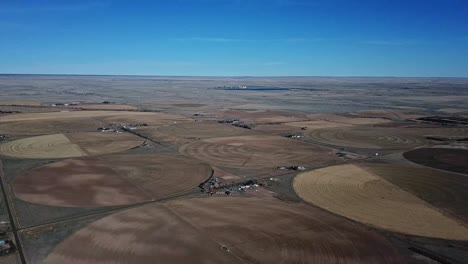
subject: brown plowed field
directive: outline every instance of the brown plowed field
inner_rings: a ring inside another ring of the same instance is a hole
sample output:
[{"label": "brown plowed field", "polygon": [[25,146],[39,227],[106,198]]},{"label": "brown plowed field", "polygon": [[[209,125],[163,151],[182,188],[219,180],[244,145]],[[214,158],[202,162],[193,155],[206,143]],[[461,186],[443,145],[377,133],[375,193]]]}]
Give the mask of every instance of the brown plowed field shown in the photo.
[{"label": "brown plowed field", "polygon": [[178,155],[168,154],[136,154],[134,155],[115,155],[90,158],[69,159],[49,164],[35,168],[15,178],[12,185],[16,197],[28,202],[54,206],[73,207],[94,207],[132,204],[141,202],[161,199],[191,190],[210,177],[212,171],[210,166],[194,159]]},{"label": "brown plowed field", "polygon": [[144,141],[138,137],[127,133],[112,133],[90,132],[88,133],[58,134],[32,137],[11,141],[0,145],[0,155],[3,155],[18,158],[35,158],[39,159],[54,158],[67,158],[110,153],[124,151],[141,145]]},{"label": "brown plowed field", "polygon": [[266,201],[253,198],[228,198],[191,199],[158,204],[152,204],[120,212],[97,221],[80,230],[58,245],[46,258],[45,263],[156,263],[195,263],[366,263],[405,263],[405,261],[391,245],[382,236],[331,215],[305,205],[289,204],[276,201]]},{"label": "brown plowed field", "polygon": [[468,202],[468,178],[460,175],[435,170],[428,168],[419,168],[388,164],[369,164],[361,165],[361,167],[372,173],[381,177],[400,188],[417,196],[435,207],[463,220],[468,224],[468,212],[467,208]]},{"label": "brown plowed field", "polygon": [[203,160],[215,165],[238,168],[267,168],[279,166],[294,165],[323,165],[338,160],[332,150],[318,146],[302,142],[291,140],[277,136],[265,136],[250,136],[228,137],[206,139],[185,145],[178,149],[180,152]]},{"label": "brown plowed field", "polygon": [[306,201],[330,211],[366,224],[396,232],[426,237],[431,237],[455,240],[468,240],[468,228],[459,221],[443,214],[421,199],[414,195],[401,189],[380,177],[356,165],[348,164],[344,165],[334,166],[303,173],[297,176],[293,181],[294,188],[299,196]]},{"label": "brown plowed field", "polygon": [[444,170],[461,173],[468,174],[468,149],[438,148],[421,148],[404,153],[405,158],[411,161],[422,165]]}]

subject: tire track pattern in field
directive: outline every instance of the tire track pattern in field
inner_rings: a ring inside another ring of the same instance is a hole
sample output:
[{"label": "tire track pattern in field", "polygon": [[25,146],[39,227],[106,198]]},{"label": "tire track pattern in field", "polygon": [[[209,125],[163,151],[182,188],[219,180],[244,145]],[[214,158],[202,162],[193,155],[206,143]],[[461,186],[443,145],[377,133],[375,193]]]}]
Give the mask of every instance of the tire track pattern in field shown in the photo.
[{"label": "tire track pattern in field", "polygon": [[468,240],[468,229],[461,222],[443,214],[418,197],[405,191],[377,176],[355,165],[347,164],[320,169],[298,175],[293,182],[294,188],[299,196],[306,201],[330,211],[367,224],[396,232],[420,236],[457,240]]},{"label": "tire track pattern in field", "polygon": [[328,129],[314,130],[306,133],[306,138],[317,142],[338,146],[343,146],[360,148],[381,149],[403,149],[410,148],[425,144],[425,140],[421,137],[407,133],[399,132],[392,130],[390,130],[371,128],[365,129]]},{"label": "tire track pattern in field", "polygon": [[328,162],[336,160],[334,153],[330,150],[325,148],[310,144],[274,136],[241,136],[239,137],[225,137],[221,138],[207,139],[182,146],[179,150],[180,152],[213,164],[218,166],[222,166],[239,168],[243,167],[248,168],[266,168],[278,166],[295,165],[306,165],[311,164],[318,165],[322,165]]},{"label": "tire track pattern in field", "polygon": [[120,212],[97,221],[77,232],[58,245],[46,259],[44,263],[152,263],[156,260],[162,263],[318,263],[401,263],[405,262],[389,242],[379,235],[322,211],[305,205],[290,205],[282,202],[243,198],[209,198],[176,201],[163,204],[153,204]]}]

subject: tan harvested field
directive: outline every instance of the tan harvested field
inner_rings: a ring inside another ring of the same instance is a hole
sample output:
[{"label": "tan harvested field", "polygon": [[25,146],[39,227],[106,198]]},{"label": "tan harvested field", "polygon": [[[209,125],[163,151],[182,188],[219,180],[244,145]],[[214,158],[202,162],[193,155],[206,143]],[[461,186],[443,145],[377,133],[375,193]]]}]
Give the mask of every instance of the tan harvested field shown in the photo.
[{"label": "tan harvested field", "polygon": [[380,110],[370,110],[358,111],[350,114],[359,117],[380,118],[395,120],[408,119],[413,119],[421,117],[425,116],[424,115],[421,109],[407,110],[387,110],[384,109]]},{"label": "tan harvested field", "polygon": [[0,145],[0,155],[18,158],[42,159],[51,158],[64,158],[77,157],[110,153],[124,151],[141,145],[144,141],[138,137],[127,133],[112,133],[90,132],[84,133],[58,134],[30,137],[7,142]]},{"label": "tan harvested field", "polygon": [[427,168],[421,168],[390,164],[367,163],[360,166],[369,172],[383,178],[401,189],[413,194],[427,202],[438,209],[464,221],[468,224],[468,212],[466,209],[466,203],[468,200],[468,177],[451,173],[444,172]]},{"label": "tan harvested field", "polygon": [[289,204],[276,201],[268,201],[251,198],[207,198],[176,201],[163,204],[152,204],[120,212],[97,221],[78,231],[59,244],[48,256],[43,263],[154,263],[156,259],[158,263],[348,263],[406,263],[393,246],[381,236],[324,212],[305,205]]},{"label": "tan harvested field", "polygon": [[134,106],[130,105],[120,104],[80,104],[82,105],[72,106],[69,108],[74,108],[86,110],[137,110],[138,108]]},{"label": "tan harvested field", "polygon": [[131,112],[109,111],[66,111],[62,112],[35,113],[14,114],[0,117],[0,122],[9,122],[22,121],[20,122],[29,121],[33,121],[48,120],[46,121],[57,119],[61,119],[61,120],[65,119],[80,118],[99,117],[120,115],[129,114],[134,114],[137,112]]},{"label": "tan harvested field", "polygon": [[153,129],[160,133],[170,136],[173,136],[187,139],[202,138],[222,137],[235,136],[252,135],[259,134],[255,132],[248,129],[237,127],[227,124],[211,123],[191,122],[189,123],[179,123],[165,126],[155,127]]},{"label": "tan harvested field", "polygon": [[0,101],[0,106],[36,106],[34,107],[41,106],[42,104],[42,103],[34,101]]},{"label": "tan harvested field", "polygon": [[144,143],[144,140],[134,135],[127,133],[116,133],[93,132],[89,133],[79,133],[65,134],[70,140],[73,143],[77,145],[81,148],[89,155],[98,155],[119,152],[127,150],[133,148],[137,147]]},{"label": "tan harvested field", "polygon": [[12,185],[16,197],[27,202],[52,206],[73,207],[96,207],[132,204],[165,198],[185,192],[194,188],[211,176],[212,170],[210,166],[197,160],[179,155],[169,154],[126,154],[70,159],[44,165],[30,170],[23,174],[16,177]]},{"label": "tan harvested field", "polygon": [[255,125],[252,129],[255,131],[274,134],[294,133],[301,132],[301,127],[295,127],[289,126],[285,124],[264,124],[262,125]]},{"label": "tan harvested field", "polygon": [[305,138],[313,141],[338,146],[342,146],[359,148],[380,149],[408,149],[427,144],[430,142],[424,138],[424,134],[431,135],[435,131],[432,129],[422,129],[410,128],[406,129],[392,128],[366,127],[354,127],[352,128],[334,128],[314,130],[306,132]]},{"label": "tan harvested field", "polygon": [[64,158],[86,156],[86,152],[77,145],[72,143],[66,135],[62,134],[55,134],[51,135],[32,137],[11,141],[0,145],[0,154],[6,156],[18,158]]},{"label": "tan harvested field", "polygon": [[285,123],[285,125],[296,127],[306,127],[309,129],[318,129],[327,128],[342,127],[346,127],[354,125],[368,125],[381,124],[390,122],[390,120],[382,118],[372,117],[369,118],[365,117],[350,117],[334,114],[315,114],[311,115],[308,115],[309,120],[306,121]]},{"label": "tan harvested field", "polygon": [[105,126],[106,124],[96,118],[90,117],[85,118],[59,119],[55,119],[44,121],[45,120],[36,121],[32,120],[28,121],[23,121],[0,123],[0,129],[1,133],[5,134],[16,135],[41,135],[45,134],[66,133],[79,132],[96,131],[97,128]]},{"label": "tan harvested field", "polygon": [[101,119],[108,124],[146,124],[150,126],[162,125],[166,125],[175,123],[188,122],[193,122],[193,120],[179,115],[169,114],[157,112],[133,112],[133,114],[118,115],[108,116]]},{"label": "tan harvested field", "polygon": [[322,120],[313,120],[309,121],[295,122],[286,123],[283,125],[300,128],[305,127],[308,129],[321,129],[326,128],[343,127],[347,127],[351,126],[350,124],[334,122]]},{"label": "tan harvested field", "polygon": [[249,136],[229,137],[205,139],[179,147],[180,152],[203,160],[215,165],[237,168],[270,168],[278,166],[303,165],[308,165],[312,164],[315,166],[327,164],[338,160],[333,150],[307,143],[292,140],[277,136],[272,136],[263,135],[259,136]]},{"label": "tan harvested field", "polygon": [[179,122],[189,120],[188,118],[178,115],[170,114],[159,112],[147,112],[125,111],[67,111],[65,112],[35,113],[15,114],[3,116],[0,117],[0,123],[5,122],[45,121],[49,122],[49,121],[57,119],[64,120],[64,119],[89,118],[98,118],[99,120],[108,124],[112,123],[117,124],[127,124],[144,123],[151,125],[169,124],[174,121]]},{"label": "tan harvested field", "polygon": [[324,168],[300,174],[294,179],[293,186],[299,196],[306,201],[330,211],[360,222],[391,231],[418,236],[457,240],[468,240],[468,228],[460,221],[443,214],[428,203],[414,195],[399,188],[395,185],[359,166],[350,164]]},{"label": "tan harvested field", "polygon": [[279,123],[292,122],[299,121],[308,120],[307,116],[304,114],[291,111],[277,111],[279,110],[265,111],[259,110],[255,111],[233,110],[228,110],[226,111],[215,113],[215,117],[222,118],[233,118],[238,119],[245,122],[251,122],[256,124]]}]

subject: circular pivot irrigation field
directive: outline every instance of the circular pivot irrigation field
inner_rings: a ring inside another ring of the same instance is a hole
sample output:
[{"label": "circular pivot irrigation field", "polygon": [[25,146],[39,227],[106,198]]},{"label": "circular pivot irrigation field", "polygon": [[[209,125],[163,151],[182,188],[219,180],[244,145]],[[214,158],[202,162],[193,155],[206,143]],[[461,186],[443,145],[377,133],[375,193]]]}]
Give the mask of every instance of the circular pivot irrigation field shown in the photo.
[{"label": "circular pivot irrigation field", "polygon": [[418,164],[448,171],[456,172],[461,173],[468,174],[468,149],[441,148],[421,148],[404,153],[404,157],[409,160]]},{"label": "circular pivot irrigation field", "polygon": [[124,155],[115,155],[69,159],[47,164],[30,170],[25,173],[14,178],[12,186],[17,198],[33,203],[55,206],[72,207],[96,207],[131,204],[165,198],[191,190],[210,177],[213,171],[210,166],[197,160],[179,155],[169,154],[128,154]]},{"label": "circular pivot irrigation field", "polygon": [[318,146],[309,143],[292,140],[277,136],[250,136],[228,137],[206,139],[185,145],[178,149],[180,152],[198,158],[215,165],[238,168],[268,168],[277,166],[296,165],[322,165],[337,160],[336,156],[332,150]]},{"label": "circular pivot irrigation field", "polygon": [[254,131],[242,128],[237,127],[227,124],[209,123],[191,122],[189,123],[179,123],[171,125],[158,127],[155,128],[158,132],[178,137],[189,138],[207,138],[216,137],[237,136],[257,134]]},{"label": "circular pivot irrigation field", "polygon": [[44,263],[152,263],[156,260],[161,263],[401,263],[405,262],[389,242],[380,235],[324,212],[306,205],[289,204],[276,201],[265,201],[252,198],[230,198],[211,198],[182,200],[158,204],[152,204],[120,212],[99,220],[76,232],[61,243],[49,254]]},{"label": "circular pivot irrigation field", "polygon": [[105,123],[98,120],[99,119],[89,117],[89,118],[58,119],[36,121],[32,120],[24,121],[1,123],[0,121],[0,130],[3,134],[20,135],[41,135],[45,134],[66,133],[77,132],[96,131],[97,128],[105,126]]},{"label": "circular pivot irrigation field", "polygon": [[367,127],[356,127],[352,128],[334,128],[314,130],[306,133],[305,138],[313,141],[336,146],[342,146],[359,148],[380,149],[406,149],[415,147],[426,144],[426,140],[422,137],[408,132],[402,131],[402,129],[368,127]]},{"label": "circular pivot irrigation field", "polygon": [[144,141],[138,137],[127,133],[112,133],[91,132],[87,133],[57,134],[32,137],[11,141],[0,145],[0,155],[18,158],[44,159],[51,158],[64,158],[77,157],[110,153],[124,151],[141,145]]},{"label": "circular pivot irrigation field", "polygon": [[[363,223],[396,232],[420,236],[457,240],[468,240],[468,228],[462,224],[459,220],[446,216],[426,202],[414,195],[401,189],[368,170],[365,166],[347,164],[324,168],[300,174],[294,179],[293,186],[299,196],[306,201],[330,211]],[[411,173],[406,175],[411,178]]]}]

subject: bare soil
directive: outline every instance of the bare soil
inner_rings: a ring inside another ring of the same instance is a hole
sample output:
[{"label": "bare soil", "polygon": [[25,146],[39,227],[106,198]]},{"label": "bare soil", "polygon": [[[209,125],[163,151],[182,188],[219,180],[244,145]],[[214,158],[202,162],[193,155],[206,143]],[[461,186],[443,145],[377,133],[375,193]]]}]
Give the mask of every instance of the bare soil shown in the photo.
[{"label": "bare soil", "polygon": [[162,204],[153,204],[121,212],[101,219],[78,231],[56,247],[46,259],[44,263],[64,263],[68,262],[79,263],[154,263],[155,259],[163,263],[334,263],[405,263],[405,259],[381,236],[321,211],[305,205],[295,205],[274,201],[268,201],[252,198],[236,198],[230,197],[181,200]]},{"label": "bare soil", "polygon": [[277,136],[271,136],[264,135],[260,136],[251,136],[229,137],[206,139],[182,146],[179,150],[182,153],[198,158],[215,165],[228,167],[241,168],[272,168],[278,166],[289,166],[293,165],[300,166],[312,164],[316,166],[334,162],[338,160],[333,150],[304,142],[292,140]]},{"label": "bare soil", "polygon": [[413,150],[404,153],[404,157],[409,160],[418,164],[435,168],[443,170],[461,173],[468,174],[468,149],[442,148],[421,148]]},{"label": "bare soil", "polygon": [[15,178],[12,185],[17,198],[33,203],[53,206],[72,207],[95,207],[124,205],[138,203],[146,201],[157,200],[188,191],[196,187],[211,176],[212,171],[209,165],[190,158],[171,154],[133,154],[131,155],[122,155],[102,156],[98,158],[92,158],[68,159],[34,168]]},{"label": "bare soil", "polygon": [[411,234],[419,236],[458,240],[468,240],[468,228],[459,220],[445,215],[425,201],[412,194],[401,189],[375,174],[371,173],[359,166],[350,164],[329,167],[299,174],[292,183],[298,195],[306,201],[330,211],[369,225],[399,233]]}]

